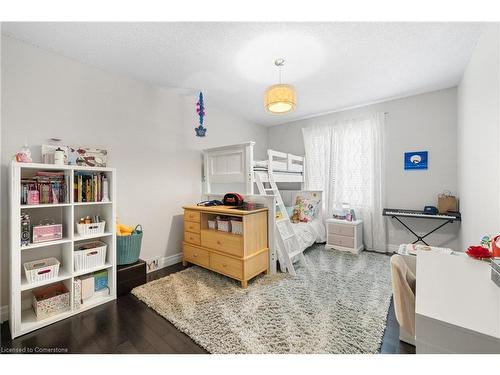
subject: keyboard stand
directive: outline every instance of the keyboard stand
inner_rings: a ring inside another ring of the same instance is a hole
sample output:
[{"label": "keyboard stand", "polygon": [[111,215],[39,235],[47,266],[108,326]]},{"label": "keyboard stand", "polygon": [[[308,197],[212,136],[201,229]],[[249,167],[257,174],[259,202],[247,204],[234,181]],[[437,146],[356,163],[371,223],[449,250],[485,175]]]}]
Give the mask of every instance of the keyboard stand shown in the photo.
[{"label": "keyboard stand", "polygon": [[[461,217],[459,213],[456,218],[444,218],[437,215],[434,217],[430,217],[401,213],[400,215],[396,213],[387,213],[388,209],[384,209],[383,215],[391,217],[395,219],[400,223],[414,235],[417,239],[411,244],[415,244],[421,242],[428,246],[430,246],[424,239],[433,233],[440,229],[446,225],[455,221],[461,221]],[[440,219],[446,221],[440,225],[436,227],[432,230],[421,236],[415,232],[405,223],[399,217],[410,217],[425,219]]]}]

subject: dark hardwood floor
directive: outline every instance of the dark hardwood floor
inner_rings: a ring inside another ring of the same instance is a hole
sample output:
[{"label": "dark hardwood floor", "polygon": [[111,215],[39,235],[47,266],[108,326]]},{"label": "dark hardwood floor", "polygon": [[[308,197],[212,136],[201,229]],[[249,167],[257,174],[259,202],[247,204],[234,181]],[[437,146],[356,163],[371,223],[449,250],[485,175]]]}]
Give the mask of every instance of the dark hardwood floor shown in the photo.
[{"label": "dark hardwood floor", "polygon": [[[54,324],[12,340],[10,334],[8,322],[4,322],[1,326],[1,353],[46,353],[51,352],[62,353],[178,353],[202,354],[207,352],[163,318],[132,295],[128,294],[113,301]],[[391,300],[386,329],[381,347],[381,353],[415,353],[415,347],[398,341],[399,329],[395,316],[393,305]],[[154,280],[184,268],[180,263],[149,274],[148,281]]]}]

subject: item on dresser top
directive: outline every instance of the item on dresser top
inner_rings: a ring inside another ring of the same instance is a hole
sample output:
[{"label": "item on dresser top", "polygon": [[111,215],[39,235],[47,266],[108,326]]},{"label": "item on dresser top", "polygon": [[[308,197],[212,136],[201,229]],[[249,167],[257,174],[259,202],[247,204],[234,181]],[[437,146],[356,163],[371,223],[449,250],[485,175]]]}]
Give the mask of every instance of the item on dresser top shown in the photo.
[{"label": "item on dresser top", "polygon": [[135,227],[133,232],[128,236],[117,236],[117,265],[123,265],[135,263],[139,258],[140,254],[143,235],[143,229],[140,224]]},{"label": "item on dresser top", "polygon": [[57,277],[59,272],[60,262],[56,258],[52,257],[50,258],[42,259],[34,261],[24,263],[23,266],[27,282],[31,284],[52,279]]},{"label": "item on dresser top", "polygon": [[244,200],[243,196],[237,193],[228,193],[224,195],[223,201],[225,206],[234,206],[239,207],[243,205],[244,204]]},{"label": "item on dresser top", "polygon": [[458,202],[456,197],[452,195],[450,191],[444,191],[444,192],[438,195],[438,213],[443,214],[450,211],[453,212],[458,211]]},{"label": "item on dresser top", "polygon": [[32,235],[33,243],[39,243],[48,241],[52,241],[62,239],[62,232],[63,234],[62,224],[56,224],[54,220],[50,219],[42,219],[37,226],[32,226]]},{"label": "item on dresser top", "polygon": [[207,207],[212,206],[221,206],[225,204],[222,201],[218,200],[207,200],[205,201],[204,201],[197,203],[197,206],[203,206]]},{"label": "item on dresser top", "polygon": [[247,202],[245,201],[242,208],[239,209],[241,209],[249,211],[251,211],[265,207],[263,203]]},{"label": "item on dresser top", "polygon": [[61,282],[37,289],[32,292],[32,306],[37,320],[43,319],[68,310],[70,309],[70,293],[66,287],[62,282]]},{"label": "item on dresser top", "polygon": [[30,244],[31,240],[31,231],[30,216],[27,214],[21,214],[20,229],[21,236],[20,241],[21,246],[27,246]]}]

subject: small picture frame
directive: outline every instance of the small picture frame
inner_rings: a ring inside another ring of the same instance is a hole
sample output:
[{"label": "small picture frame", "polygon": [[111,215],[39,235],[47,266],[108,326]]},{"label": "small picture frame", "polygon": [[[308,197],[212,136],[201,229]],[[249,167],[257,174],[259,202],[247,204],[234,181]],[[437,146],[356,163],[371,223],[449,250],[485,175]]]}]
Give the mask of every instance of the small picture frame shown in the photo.
[{"label": "small picture frame", "polygon": [[418,151],[416,152],[404,152],[404,170],[428,170],[428,151]]}]

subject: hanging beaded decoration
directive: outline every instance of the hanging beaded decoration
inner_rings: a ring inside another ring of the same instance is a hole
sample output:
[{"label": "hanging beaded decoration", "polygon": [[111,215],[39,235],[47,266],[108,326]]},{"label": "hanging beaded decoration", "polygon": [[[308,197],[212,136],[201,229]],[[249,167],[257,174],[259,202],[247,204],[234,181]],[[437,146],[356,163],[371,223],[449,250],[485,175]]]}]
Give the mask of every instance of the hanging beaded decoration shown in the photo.
[{"label": "hanging beaded decoration", "polygon": [[204,106],[203,95],[201,91],[199,95],[199,100],[197,103],[197,109],[196,109],[199,116],[199,126],[195,128],[196,136],[201,137],[205,137],[206,131],[206,127],[203,127],[203,121],[205,114],[205,110]]}]

